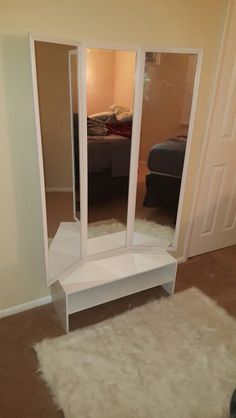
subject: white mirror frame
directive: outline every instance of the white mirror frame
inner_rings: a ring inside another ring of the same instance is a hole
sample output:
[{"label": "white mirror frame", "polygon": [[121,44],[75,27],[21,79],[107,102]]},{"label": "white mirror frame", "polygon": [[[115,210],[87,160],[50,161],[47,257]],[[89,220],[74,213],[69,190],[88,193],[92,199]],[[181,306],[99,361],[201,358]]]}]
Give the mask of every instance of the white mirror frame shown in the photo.
[{"label": "white mirror frame", "polygon": [[[126,234],[126,239],[124,245],[122,247],[94,255],[88,255],[87,223],[88,205],[88,169],[87,146],[87,141],[82,141],[83,168],[84,170],[84,188],[83,203],[84,213],[86,213],[86,220],[84,216],[83,232],[84,242],[84,252],[82,256],[82,259],[90,258],[89,259],[106,254],[107,255],[118,252],[125,248],[130,248],[132,245],[135,210],[135,203],[133,199],[136,195],[133,193],[136,189],[136,171],[137,171],[136,167],[139,151],[139,147],[141,123],[142,104],[144,68],[144,54],[142,49],[136,46],[111,44],[86,43],[83,43],[81,51],[81,56],[82,64],[80,68],[80,80],[86,80],[86,49],[99,49],[114,50],[136,52],[135,80],[134,85],[134,95],[133,118],[131,142],[131,152],[129,176],[128,206],[127,211]],[[79,86],[82,92],[79,96],[79,108],[83,110],[80,116],[82,120],[80,120],[81,126],[83,126],[81,136],[87,138],[87,112],[86,114],[87,104],[86,83],[83,83],[83,86]]]},{"label": "white mirror frame", "polygon": [[77,218],[76,209],[76,198],[75,181],[75,177],[74,156],[74,145],[73,140],[74,134],[73,129],[74,131],[73,124],[73,104],[72,83],[72,74],[71,59],[72,55],[77,57],[77,50],[73,50],[68,52],[68,58],[69,78],[69,84],[70,104],[70,118],[71,140],[72,160],[72,177],[73,197],[73,214],[74,220],[79,222],[81,220]]},{"label": "white mirror frame", "polygon": [[[174,236],[172,244],[168,247],[168,251],[173,252],[177,250],[180,229],[182,213],[184,199],[184,195],[187,179],[187,174],[189,163],[190,152],[192,143],[192,139],[194,124],[196,113],[200,81],[203,59],[203,49],[179,48],[154,48],[150,46],[150,48],[145,47],[143,48],[144,60],[146,52],[182,54],[192,54],[196,55],[197,59],[196,69],[195,70],[194,85],[191,108],[186,148],[182,175],[180,192],[179,199],[176,222]],[[137,186],[135,192],[135,202],[136,200]],[[138,149],[140,145],[140,137],[138,145]],[[137,183],[137,173],[136,174],[136,185]],[[143,102],[143,94],[141,99]],[[137,159],[136,165],[138,161]],[[143,86],[143,80],[142,83]]]},{"label": "white mirror frame", "polygon": [[139,155],[141,122],[143,99],[143,88],[145,57],[145,52],[170,53],[195,54],[197,57],[197,62],[195,74],[193,95],[183,171],[174,239],[171,246],[167,250],[171,252],[177,249],[181,220],[189,160],[195,116],[196,112],[198,95],[203,57],[203,52],[201,49],[179,48],[160,48],[108,43],[81,42],[58,39],[49,39],[42,36],[38,36],[29,34],[30,44],[34,105],[40,180],[44,243],[45,267],[48,286],[54,281],[48,282],[48,241],[46,207],[42,148],[38,97],[37,80],[35,56],[35,41],[48,42],[66,45],[72,45],[77,47],[77,75],[78,91],[79,125],[79,138],[87,138],[86,83],[83,82],[86,80],[86,49],[91,48],[120,50],[136,52],[136,67],[135,72],[133,125],[132,129],[130,170],[128,200],[126,236],[125,246],[115,250],[111,250],[106,252],[88,256],[88,241],[87,239],[88,227],[87,223],[88,219],[88,174],[87,141],[79,140],[80,158],[80,215],[81,235],[80,239],[81,247],[81,256],[80,260],[57,276],[55,280],[62,279],[66,277],[77,269],[79,265],[87,259],[105,258],[105,257],[122,252],[135,247],[141,248],[145,246],[133,246],[133,240],[137,186],[137,181],[138,171],[137,167]]}]

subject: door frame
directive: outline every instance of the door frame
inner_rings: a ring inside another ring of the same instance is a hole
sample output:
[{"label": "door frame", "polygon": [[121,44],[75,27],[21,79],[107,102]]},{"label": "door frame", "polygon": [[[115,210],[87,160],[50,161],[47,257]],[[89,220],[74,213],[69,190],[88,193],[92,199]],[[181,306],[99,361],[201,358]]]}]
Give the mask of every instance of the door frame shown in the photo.
[{"label": "door frame", "polygon": [[229,0],[226,11],[225,18],[223,25],[222,35],[220,41],[218,57],[217,58],[216,71],[212,84],[209,110],[207,118],[206,127],[203,140],[202,146],[200,151],[200,155],[198,171],[195,177],[195,183],[193,195],[193,202],[190,209],[190,215],[188,225],[186,231],[183,249],[183,254],[182,258],[184,262],[189,258],[189,246],[193,230],[194,220],[196,214],[198,198],[200,190],[201,181],[204,164],[206,156],[206,151],[209,143],[208,139],[209,135],[211,121],[214,109],[215,100],[217,91],[218,80],[221,68],[223,54],[224,52],[224,44],[228,29],[230,18],[233,0]]}]

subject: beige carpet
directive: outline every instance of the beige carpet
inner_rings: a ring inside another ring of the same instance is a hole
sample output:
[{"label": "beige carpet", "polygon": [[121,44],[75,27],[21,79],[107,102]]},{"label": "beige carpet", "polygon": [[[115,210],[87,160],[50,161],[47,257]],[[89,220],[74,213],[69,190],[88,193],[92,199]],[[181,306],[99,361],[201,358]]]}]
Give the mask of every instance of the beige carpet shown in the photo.
[{"label": "beige carpet", "polygon": [[59,408],[63,410],[66,418],[223,418],[227,418],[230,396],[236,384],[236,321],[227,315],[225,311],[195,288],[191,289],[132,310],[96,325],[50,340],[46,340],[36,345],[36,349],[42,374],[49,386]]}]

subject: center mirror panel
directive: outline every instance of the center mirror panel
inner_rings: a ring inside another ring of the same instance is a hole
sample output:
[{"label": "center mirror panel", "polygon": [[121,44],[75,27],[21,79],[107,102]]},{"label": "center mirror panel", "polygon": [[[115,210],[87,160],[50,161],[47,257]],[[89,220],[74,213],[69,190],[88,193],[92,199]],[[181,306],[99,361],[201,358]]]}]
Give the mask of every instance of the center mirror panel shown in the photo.
[{"label": "center mirror panel", "polygon": [[125,246],[128,202],[129,174],[130,168],[131,144],[133,112],[136,53],[132,51],[90,48],[86,50],[87,133],[88,177],[88,255],[104,252]]},{"label": "center mirror panel", "polygon": [[145,61],[144,83],[140,145],[138,167],[137,193],[134,232],[134,244],[149,244],[164,247],[170,246],[173,240],[179,203],[179,199],[188,135],[197,60],[197,54],[145,52]]}]

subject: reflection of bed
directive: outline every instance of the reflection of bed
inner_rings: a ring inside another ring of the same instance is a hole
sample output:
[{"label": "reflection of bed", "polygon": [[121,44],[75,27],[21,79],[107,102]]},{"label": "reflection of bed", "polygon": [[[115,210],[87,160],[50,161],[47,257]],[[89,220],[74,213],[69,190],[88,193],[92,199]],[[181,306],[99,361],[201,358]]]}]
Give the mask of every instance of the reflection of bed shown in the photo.
[{"label": "reflection of bed", "polygon": [[[100,135],[92,136],[88,136],[88,191],[89,203],[94,203],[106,200],[114,197],[123,196],[127,196],[128,190],[129,171],[130,161],[131,139],[124,136],[113,133],[104,136]],[[74,120],[74,148],[75,170],[75,180],[77,200],[77,209],[79,206],[79,157],[78,134],[78,119],[76,114]]]},{"label": "reflection of bed", "polygon": [[186,145],[186,137],[178,137],[176,138],[172,138],[156,145],[150,151],[148,159],[148,167],[150,172],[146,177],[146,195],[144,201],[144,206],[149,207],[166,207],[177,212],[183,168]]}]

